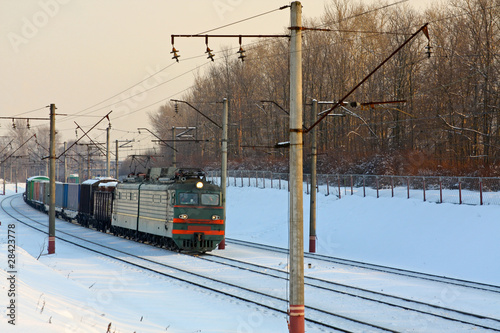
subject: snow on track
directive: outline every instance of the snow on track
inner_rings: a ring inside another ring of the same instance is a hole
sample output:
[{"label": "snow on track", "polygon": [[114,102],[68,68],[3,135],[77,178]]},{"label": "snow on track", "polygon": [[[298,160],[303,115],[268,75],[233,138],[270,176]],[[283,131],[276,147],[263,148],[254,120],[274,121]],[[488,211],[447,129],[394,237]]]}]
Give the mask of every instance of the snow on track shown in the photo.
[{"label": "snow on track", "polygon": [[[195,332],[287,332],[285,315],[176,281],[97,254],[93,254],[60,241],[56,245],[56,255],[36,257],[45,249],[46,237],[18,223],[18,254],[21,265],[18,276],[19,325],[13,329],[4,319],[0,324],[1,332],[22,332],[21,328],[39,332],[105,332],[110,322],[115,332]],[[431,204],[399,199],[345,198],[341,201],[328,197],[319,197],[318,204],[319,253],[360,260],[363,254],[373,262],[436,274],[446,271],[446,275],[497,284],[500,275],[498,265],[481,270],[476,267],[498,259],[499,242],[489,242],[491,235],[500,230],[494,220],[500,211],[500,207],[468,207]],[[500,319],[499,299],[484,291],[473,292],[466,288],[393,276],[383,273],[306,259],[306,275],[467,311],[473,311]],[[287,223],[287,191],[228,188],[228,233],[231,237],[286,247]],[[198,272],[244,283],[249,288],[259,288],[286,298],[286,281],[261,280],[253,275],[203,263],[196,259],[85,229],[59,220],[57,227],[98,243],[105,243],[153,260],[174,263],[185,268],[195,267]],[[417,332],[442,331],[458,332],[468,331],[470,327],[404,313],[393,313],[389,328],[398,331],[413,330]],[[326,299],[316,292],[306,290],[306,300],[340,313],[371,319],[379,316],[380,306],[363,308],[350,298],[330,296]],[[212,253],[286,270],[287,260],[286,255],[255,250],[229,244],[226,250]],[[428,255],[434,251],[447,253],[449,248],[459,248],[465,238],[472,244],[483,243],[461,260],[464,266],[457,268],[455,256],[448,256],[449,266],[436,269],[443,256]],[[455,235],[454,240],[443,236],[441,244],[424,238],[436,231],[430,222]],[[0,243],[6,243],[5,225],[10,219],[1,214]],[[411,241],[397,253],[387,252],[409,238],[407,226],[413,232]],[[323,332],[320,327],[307,325],[307,332]],[[8,252],[2,245],[0,257],[2,265],[7,261],[2,257]],[[14,204],[24,210],[26,206],[19,197]],[[47,220],[47,216],[31,210],[34,217]],[[350,243],[354,238],[347,232],[360,234],[360,240]],[[7,304],[6,293],[0,295],[0,304]],[[0,275],[2,288],[7,288],[6,281]],[[396,205],[393,215],[387,207]],[[421,247],[415,247],[415,240],[421,240]],[[406,253],[406,260],[401,261],[400,253]],[[401,219],[401,209],[405,210],[405,218]],[[374,236],[366,239],[365,233]],[[350,235],[344,239],[338,235]]]}]

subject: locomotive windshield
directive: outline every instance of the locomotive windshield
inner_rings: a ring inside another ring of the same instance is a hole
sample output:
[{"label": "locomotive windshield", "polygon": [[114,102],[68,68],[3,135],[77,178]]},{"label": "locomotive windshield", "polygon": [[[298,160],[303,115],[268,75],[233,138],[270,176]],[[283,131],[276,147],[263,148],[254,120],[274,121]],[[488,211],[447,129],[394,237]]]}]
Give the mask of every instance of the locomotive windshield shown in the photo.
[{"label": "locomotive windshield", "polygon": [[202,205],[216,206],[219,205],[219,195],[217,194],[216,194],[205,193],[201,194],[201,201]]},{"label": "locomotive windshield", "polygon": [[[192,193],[182,192],[180,193],[179,194],[179,204],[184,205],[198,205],[199,203],[199,194],[197,193]],[[209,193],[202,193],[201,196],[201,205],[208,206],[217,206],[220,204],[219,201],[219,194]]]},{"label": "locomotive windshield", "polygon": [[179,193],[179,203],[183,205],[198,205],[198,194],[196,193]]}]

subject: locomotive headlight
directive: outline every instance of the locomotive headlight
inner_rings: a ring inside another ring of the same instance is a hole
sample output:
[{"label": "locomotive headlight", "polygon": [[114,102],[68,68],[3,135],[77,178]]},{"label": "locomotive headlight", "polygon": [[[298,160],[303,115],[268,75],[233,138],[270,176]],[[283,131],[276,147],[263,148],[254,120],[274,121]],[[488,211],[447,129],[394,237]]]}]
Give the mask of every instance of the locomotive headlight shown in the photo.
[{"label": "locomotive headlight", "polygon": [[188,217],[188,215],[186,214],[180,214],[179,217],[181,219],[187,219]]},{"label": "locomotive headlight", "polygon": [[220,220],[221,219],[220,216],[216,215],[213,215],[212,218],[212,220]]},{"label": "locomotive headlight", "polygon": [[197,182],[196,184],[196,188],[200,189],[203,188],[203,182]]}]

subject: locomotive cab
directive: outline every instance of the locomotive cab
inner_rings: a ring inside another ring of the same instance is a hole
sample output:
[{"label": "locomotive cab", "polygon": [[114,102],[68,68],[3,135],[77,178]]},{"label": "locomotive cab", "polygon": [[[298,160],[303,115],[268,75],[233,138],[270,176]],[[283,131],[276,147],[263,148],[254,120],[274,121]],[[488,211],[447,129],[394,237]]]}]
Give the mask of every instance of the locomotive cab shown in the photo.
[{"label": "locomotive cab", "polygon": [[191,182],[191,186],[187,181],[176,190],[176,203],[174,207],[173,229],[172,232],[175,243],[181,248],[189,251],[204,252],[214,249],[224,238],[224,230],[223,211],[220,188],[201,179],[198,179]]}]

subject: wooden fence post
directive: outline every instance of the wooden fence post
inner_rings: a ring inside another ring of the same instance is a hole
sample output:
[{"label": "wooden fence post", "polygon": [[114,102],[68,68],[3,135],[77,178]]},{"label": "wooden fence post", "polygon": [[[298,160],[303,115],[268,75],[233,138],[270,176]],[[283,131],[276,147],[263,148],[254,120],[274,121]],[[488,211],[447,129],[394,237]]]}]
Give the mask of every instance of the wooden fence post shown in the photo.
[{"label": "wooden fence post", "polygon": [[462,189],[461,178],[459,178],[459,204],[462,204]]},{"label": "wooden fence post", "polygon": [[425,177],[422,177],[423,183],[423,200],[425,203],[426,199],[426,193],[425,189],[426,185],[425,184]]},{"label": "wooden fence post", "polygon": [[366,193],[365,180],[365,176],[363,176],[363,197],[366,197]]},{"label": "wooden fence post", "polygon": [[483,205],[483,185],[482,178],[479,178],[479,184],[480,200],[480,205]]},{"label": "wooden fence post", "polygon": [[341,190],[340,179],[340,175],[337,175],[338,185],[339,195],[339,199],[341,199]]},{"label": "wooden fence post", "polygon": [[391,176],[391,192],[393,198],[394,196],[394,176]]},{"label": "wooden fence post", "polygon": [[407,197],[409,200],[410,196],[410,177],[407,177]]},{"label": "wooden fence post", "polygon": [[440,193],[440,203],[443,203],[442,188],[442,177],[439,177],[439,181]]},{"label": "wooden fence post", "polygon": [[353,177],[354,176],[350,175],[350,179],[351,191],[351,195],[353,195]]}]

